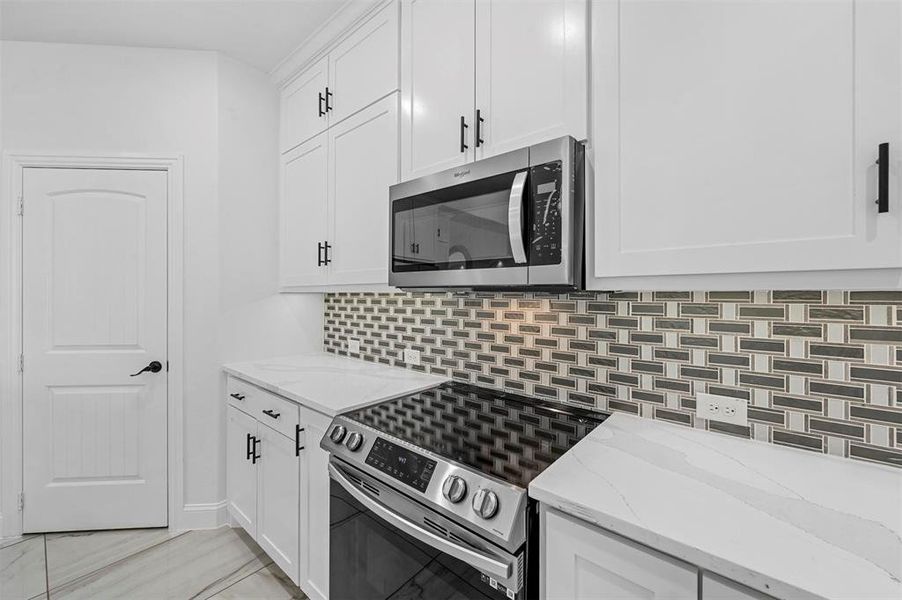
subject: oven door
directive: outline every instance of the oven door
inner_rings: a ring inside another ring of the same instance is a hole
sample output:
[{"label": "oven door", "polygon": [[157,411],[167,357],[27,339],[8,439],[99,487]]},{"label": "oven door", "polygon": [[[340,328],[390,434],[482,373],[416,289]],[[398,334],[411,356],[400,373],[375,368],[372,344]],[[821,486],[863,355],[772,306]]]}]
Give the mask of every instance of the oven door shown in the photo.
[{"label": "oven door", "polygon": [[391,187],[391,215],[390,284],[399,287],[456,287],[523,286],[528,282],[528,242],[525,238],[528,213],[526,205],[528,192],[529,150],[523,149]]},{"label": "oven door", "polygon": [[329,462],[330,481],[330,600],[438,599],[443,598],[483,600],[522,599],[527,597],[523,588],[522,551],[517,557],[483,540],[467,530],[357,469],[334,459]]}]

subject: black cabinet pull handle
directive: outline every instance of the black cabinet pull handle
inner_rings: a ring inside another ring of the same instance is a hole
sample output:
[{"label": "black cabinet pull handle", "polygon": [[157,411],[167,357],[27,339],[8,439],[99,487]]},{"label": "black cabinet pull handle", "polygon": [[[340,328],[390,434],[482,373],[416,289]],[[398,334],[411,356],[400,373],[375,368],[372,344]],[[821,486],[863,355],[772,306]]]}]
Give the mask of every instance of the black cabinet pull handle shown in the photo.
[{"label": "black cabinet pull handle", "polygon": [[162,363],[159,361],[153,361],[136,373],[129,375],[132,377],[138,376],[146,372],[155,373],[159,373],[162,369]]},{"label": "black cabinet pull handle", "polygon": [[246,436],[246,460],[251,460],[254,454],[252,447],[252,441],[254,438],[249,432]]},{"label": "black cabinet pull handle", "polygon": [[327,242],[324,242],[324,252],[325,256],[324,265],[329,265],[332,261],[330,254],[330,250],[332,249],[332,245]]},{"label": "black cabinet pull handle", "polygon": [[465,121],[465,117],[461,115],[460,120],[460,152],[465,152],[469,146],[465,142],[465,133],[468,126]]},{"label": "black cabinet pull handle", "polygon": [[325,89],[326,93],[325,98],[325,108],[326,112],[332,111],[332,107],[330,103],[331,96],[333,95],[328,86]]},{"label": "black cabinet pull handle", "polygon": [[305,447],[300,445],[300,433],[304,432],[304,428],[301,428],[300,425],[296,425],[295,432],[296,456],[300,456],[300,451]]},{"label": "black cabinet pull handle", "polygon": [[475,144],[476,147],[480,147],[485,141],[482,137],[482,129],[481,124],[485,122],[481,115],[481,110],[477,109],[476,112],[476,117]]},{"label": "black cabinet pull handle", "polygon": [[317,266],[322,266],[326,263],[324,263],[323,254],[324,247],[322,242],[318,242],[318,253]]},{"label": "black cabinet pull handle", "polygon": [[881,143],[878,147],[878,158],[876,162],[878,166],[878,199],[875,201],[878,206],[878,213],[885,213],[889,211],[889,143]]},{"label": "black cabinet pull handle", "polygon": [[323,108],[323,104],[325,100],[324,96],[323,95],[321,91],[320,93],[318,93],[319,100],[318,109],[318,116],[322,117],[326,114]]},{"label": "black cabinet pull handle", "polygon": [[274,419],[278,419],[280,417],[280,413],[274,411],[274,410],[270,409],[266,409],[261,412]]},{"label": "black cabinet pull handle", "polygon": [[258,454],[257,451],[257,445],[259,444],[262,450],[262,441],[255,436],[251,439],[253,439],[253,447],[252,464],[254,464],[262,457],[262,453]]},{"label": "black cabinet pull handle", "polygon": [[247,397],[238,393],[233,393],[229,395],[236,400],[242,401]]}]

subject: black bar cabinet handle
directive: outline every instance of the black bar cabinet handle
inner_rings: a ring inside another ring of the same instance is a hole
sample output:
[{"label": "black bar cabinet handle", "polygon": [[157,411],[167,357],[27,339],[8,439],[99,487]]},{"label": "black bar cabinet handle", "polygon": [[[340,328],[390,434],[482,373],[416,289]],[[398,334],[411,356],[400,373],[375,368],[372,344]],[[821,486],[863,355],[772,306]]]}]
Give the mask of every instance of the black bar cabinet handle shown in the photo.
[{"label": "black bar cabinet handle", "polygon": [[324,265],[323,256],[323,250],[324,250],[322,242],[318,242],[318,251],[317,266],[322,266]]},{"label": "black bar cabinet handle", "polygon": [[274,410],[270,409],[266,409],[261,412],[266,415],[274,419],[278,419],[280,417],[280,413],[274,411]]},{"label": "black bar cabinet handle", "polygon": [[253,439],[253,447],[252,464],[254,464],[261,458],[262,454],[257,454],[257,446],[259,443],[262,449],[262,441],[254,436]]},{"label": "black bar cabinet handle", "polygon": [[242,401],[247,397],[243,395],[238,393],[233,393],[229,395],[236,400]]},{"label": "black bar cabinet handle", "polygon": [[332,245],[326,241],[324,244],[324,254],[325,256],[323,264],[328,266],[331,262],[330,250],[332,249]]},{"label": "black bar cabinet handle", "polygon": [[482,137],[482,129],[481,124],[485,122],[481,115],[481,110],[477,109],[476,112],[476,120],[475,127],[476,125],[475,136],[475,146],[480,147],[485,141]]},{"label": "black bar cabinet handle", "polygon": [[323,96],[322,92],[319,92],[318,95],[319,100],[318,103],[318,116],[324,116],[325,112],[323,108],[323,104],[325,100],[324,96]]},{"label": "black bar cabinet handle", "polygon": [[878,147],[878,158],[877,162],[878,168],[878,196],[876,203],[878,206],[878,213],[885,213],[889,211],[889,143],[881,143]]},{"label": "black bar cabinet handle", "polygon": [[296,425],[295,432],[295,443],[296,447],[295,452],[295,456],[299,456],[301,450],[304,450],[304,446],[300,446],[300,433],[304,432],[304,428],[300,427],[300,425]]},{"label": "black bar cabinet handle", "polygon": [[246,459],[249,460],[253,457],[254,452],[252,449],[252,441],[253,437],[249,432],[246,436]]},{"label": "black bar cabinet handle", "polygon": [[326,93],[325,98],[325,108],[326,112],[332,111],[332,107],[330,103],[331,96],[333,95],[328,86],[325,89]]},{"label": "black bar cabinet handle", "polygon": [[465,117],[461,115],[460,120],[460,152],[465,152],[469,146],[465,142],[465,132],[468,127],[465,121]]}]

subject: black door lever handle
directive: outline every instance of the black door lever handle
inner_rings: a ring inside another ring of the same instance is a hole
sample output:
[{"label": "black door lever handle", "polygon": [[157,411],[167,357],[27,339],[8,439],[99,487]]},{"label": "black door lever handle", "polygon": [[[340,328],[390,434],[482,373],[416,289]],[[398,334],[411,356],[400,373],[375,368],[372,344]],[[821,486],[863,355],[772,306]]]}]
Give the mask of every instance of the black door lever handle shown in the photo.
[{"label": "black door lever handle", "polygon": [[129,376],[134,377],[140,375],[146,372],[155,373],[159,373],[162,369],[162,365],[160,361],[152,361],[146,366],[138,372]]}]

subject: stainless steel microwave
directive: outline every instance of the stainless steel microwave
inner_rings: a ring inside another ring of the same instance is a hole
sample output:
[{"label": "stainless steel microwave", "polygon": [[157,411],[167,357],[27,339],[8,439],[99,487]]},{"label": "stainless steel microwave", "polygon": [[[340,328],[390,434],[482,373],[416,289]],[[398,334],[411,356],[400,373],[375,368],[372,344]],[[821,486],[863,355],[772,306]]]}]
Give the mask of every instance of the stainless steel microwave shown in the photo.
[{"label": "stainless steel microwave", "polygon": [[579,289],[583,286],[584,168],[584,148],[573,137],[563,137],[392,186],[390,190],[391,231],[389,284],[400,288],[453,289],[528,289],[567,290]]}]

